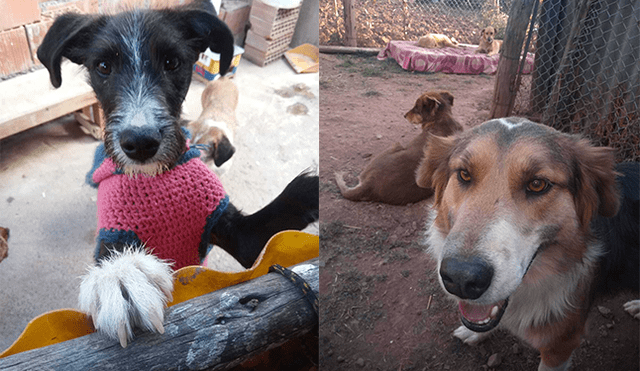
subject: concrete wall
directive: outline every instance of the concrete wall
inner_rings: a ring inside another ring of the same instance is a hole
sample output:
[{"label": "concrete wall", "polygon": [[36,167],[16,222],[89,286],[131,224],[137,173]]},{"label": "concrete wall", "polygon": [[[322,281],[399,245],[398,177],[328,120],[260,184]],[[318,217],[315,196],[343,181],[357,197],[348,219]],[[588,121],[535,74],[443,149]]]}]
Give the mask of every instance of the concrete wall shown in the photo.
[{"label": "concrete wall", "polygon": [[302,5],[292,41],[290,45],[292,48],[300,45],[306,43],[312,44],[318,46],[319,44],[319,0],[304,0]]}]

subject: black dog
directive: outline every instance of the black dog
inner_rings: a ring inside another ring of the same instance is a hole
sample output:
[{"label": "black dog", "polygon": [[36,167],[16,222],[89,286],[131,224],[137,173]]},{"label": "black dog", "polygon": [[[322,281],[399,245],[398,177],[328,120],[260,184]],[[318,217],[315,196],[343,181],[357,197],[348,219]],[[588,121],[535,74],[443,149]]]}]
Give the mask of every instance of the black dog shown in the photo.
[{"label": "black dog", "polygon": [[[200,156],[187,146],[187,134],[180,119],[181,107],[190,84],[193,65],[206,48],[221,54],[220,67],[222,74],[228,70],[233,56],[233,36],[225,24],[217,18],[209,2],[172,9],[150,10],[134,10],[114,15],[65,14],[57,18],[38,49],[37,56],[48,70],[53,87],[61,86],[61,57],[88,68],[91,84],[106,116],[104,147],[98,148],[96,165],[89,178],[90,183],[97,183],[98,165],[111,164],[113,172],[106,175],[110,179],[120,175],[127,182],[144,181],[169,174],[187,163],[200,169],[199,164],[190,160]],[[99,230],[96,256],[97,264],[84,279],[80,289],[80,308],[90,313],[97,329],[118,340],[125,347],[134,326],[163,333],[163,308],[171,298],[172,283],[169,259],[177,260],[171,255],[162,255],[154,244],[156,233],[150,238],[142,238],[137,224],[150,221],[134,220],[131,230],[122,219],[114,221],[124,233],[113,238],[113,229],[105,228]],[[318,177],[303,173],[294,179],[274,201],[254,214],[246,216],[234,207],[223,193],[213,204],[216,213],[204,215],[206,223],[190,256],[203,260],[211,243],[215,243],[231,254],[246,268],[252,265],[271,236],[282,230],[303,228],[318,219]],[[198,201],[179,199],[172,207],[190,206],[185,218],[191,217],[200,205]],[[116,201],[104,199],[101,183],[98,193],[99,224],[105,224],[100,210]],[[152,213],[150,224],[163,217]],[[212,178],[213,188],[218,187],[217,178]],[[123,218],[138,214],[118,213]],[[210,203],[213,194],[203,196]],[[150,199],[151,195],[143,195],[142,200]],[[145,250],[145,244],[156,256]],[[162,227],[158,227],[158,236],[162,233]],[[166,203],[174,202],[168,196]]]}]

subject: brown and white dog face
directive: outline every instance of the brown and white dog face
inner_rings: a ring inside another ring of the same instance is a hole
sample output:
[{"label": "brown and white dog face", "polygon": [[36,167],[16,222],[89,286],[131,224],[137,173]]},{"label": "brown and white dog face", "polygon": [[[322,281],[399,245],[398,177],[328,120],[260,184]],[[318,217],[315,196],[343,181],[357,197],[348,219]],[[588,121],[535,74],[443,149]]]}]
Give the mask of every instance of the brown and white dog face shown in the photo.
[{"label": "brown and white dog face", "polygon": [[443,112],[450,112],[453,105],[454,97],[449,92],[444,91],[440,92],[427,92],[422,94],[416,101],[413,108],[407,112],[404,116],[410,123],[417,125],[424,125],[435,120]]},{"label": "brown and white dog face", "polygon": [[479,47],[476,49],[476,53],[485,53],[491,56],[497,54],[500,50],[502,45],[502,41],[494,39],[496,33],[495,29],[491,26],[484,28],[481,32],[481,38],[479,43]]},{"label": "brown and white dog face", "polygon": [[423,159],[417,171],[417,185],[435,188],[434,216],[428,232],[429,249],[437,261],[440,283],[458,301],[463,324],[474,332],[488,331],[498,325],[510,298],[517,291],[526,290],[530,296],[550,275],[572,281],[585,260],[595,260],[597,252],[588,251],[588,242],[575,240],[588,237],[589,223],[596,212],[609,217],[617,212],[619,200],[615,182],[614,161],[610,148],[592,148],[587,141],[523,119],[510,118],[493,120],[455,137],[431,137]]},{"label": "brown and white dog face", "polygon": [[487,27],[481,31],[481,37],[486,43],[490,44],[493,42],[495,34],[495,30],[492,26],[488,26],[490,27]]}]

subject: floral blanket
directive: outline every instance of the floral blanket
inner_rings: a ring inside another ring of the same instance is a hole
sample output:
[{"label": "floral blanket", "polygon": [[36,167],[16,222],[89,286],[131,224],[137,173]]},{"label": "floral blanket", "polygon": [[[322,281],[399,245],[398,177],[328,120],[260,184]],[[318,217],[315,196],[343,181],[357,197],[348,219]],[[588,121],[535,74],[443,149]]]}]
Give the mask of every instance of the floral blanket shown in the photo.
[{"label": "floral blanket", "polygon": [[[381,50],[377,57],[380,61],[388,58],[392,58],[397,61],[402,68],[409,71],[430,72],[439,72],[457,74],[494,74],[497,70],[499,58],[499,54],[489,57],[485,54],[475,53],[476,45],[461,44],[458,48],[449,47],[434,49],[429,49],[418,46],[416,41],[390,41],[385,49]],[[533,68],[534,54],[528,53],[523,73],[528,74],[532,72]]]}]

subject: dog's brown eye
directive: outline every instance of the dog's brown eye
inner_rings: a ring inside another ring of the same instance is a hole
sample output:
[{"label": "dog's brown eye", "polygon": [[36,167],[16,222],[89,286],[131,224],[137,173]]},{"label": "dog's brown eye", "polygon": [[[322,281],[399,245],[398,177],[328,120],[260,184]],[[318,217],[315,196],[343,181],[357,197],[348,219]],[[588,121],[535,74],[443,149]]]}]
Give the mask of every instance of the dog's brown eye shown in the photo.
[{"label": "dog's brown eye", "polygon": [[471,180],[471,176],[469,172],[465,170],[459,170],[458,173],[458,177],[460,180],[461,181],[465,183],[469,183]]},{"label": "dog's brown eye", "polygon": [[164,64],[164,69],[167,71],[172,71],[178,68],[180,64],[180,62],[178,58],[176,57],[169,57],[165,59]]},{"label": "dog's brown eye", "polygon": [[109,75],[111,71],[111,67],[110,63],[106,62],[103,61],[103,62],[98,63],[97,68],[98,72],[104,75]]},{"label": "dog's brown eye", "polygon": [[528,183],[527,190],[528,191],[532,193],[539,194],[544,192],[548,189],[550,185],[547,181],[540,179],[535,179]]}]

